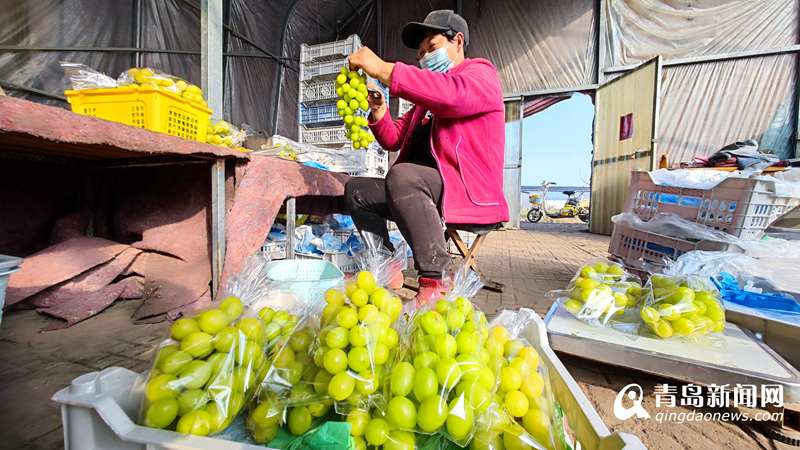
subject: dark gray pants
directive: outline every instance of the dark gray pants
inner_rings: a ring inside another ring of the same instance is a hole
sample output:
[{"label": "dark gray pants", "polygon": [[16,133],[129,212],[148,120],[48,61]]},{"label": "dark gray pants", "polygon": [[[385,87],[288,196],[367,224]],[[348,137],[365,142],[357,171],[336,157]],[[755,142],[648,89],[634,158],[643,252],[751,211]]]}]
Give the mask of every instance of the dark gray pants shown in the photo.
[{"label": "dark gray pants", "polygon": [[447,251],[441,218],[438,208],[442,196],[443,188],[441,176],[436,168],[410,163],[399,163],[391,167],[385,179],[354,177],[345,186],[345,205],[359,230],[376,234],[382,238],[387,248],[392,249],[385,220],[394,221],[412,249],[416,268],[421,277],[440,278],[451,259]]}]

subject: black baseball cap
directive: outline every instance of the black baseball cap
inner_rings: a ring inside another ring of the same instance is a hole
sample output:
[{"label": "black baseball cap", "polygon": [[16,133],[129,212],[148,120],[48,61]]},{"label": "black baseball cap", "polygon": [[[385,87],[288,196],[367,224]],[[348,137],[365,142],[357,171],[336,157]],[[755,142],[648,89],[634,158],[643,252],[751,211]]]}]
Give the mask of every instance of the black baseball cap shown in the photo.
[{"label": "black baseball cap", "polygon": [[429,32],[434,31],[446,34],[451,33],[453,37],[458,32],[463,33],[465,47],[467,46],[469,39],[468,27],[465,19],[451,10],[434,10],[428,14],[423,22],[409,22],[404,27],[401,35],[403,43],[408,47],[416,50]]}]

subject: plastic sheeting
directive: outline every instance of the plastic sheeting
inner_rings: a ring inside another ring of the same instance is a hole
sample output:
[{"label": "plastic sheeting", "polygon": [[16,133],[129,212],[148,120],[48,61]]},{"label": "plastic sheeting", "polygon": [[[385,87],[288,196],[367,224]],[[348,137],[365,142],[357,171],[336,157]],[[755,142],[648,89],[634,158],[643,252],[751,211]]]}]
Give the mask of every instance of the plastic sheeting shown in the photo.
[{"label": "plastic sheeting", "polygon": [[634,64],[648,60],[660,54],[666,60],[684,57],[716,55],[738,51],[779,48],[797,43],[799,6],[796,0],[629,0],[603,0],[605,10],[605,31],[601,37],[601,44],[605,50],[604,68],[622,65]]},{"label": "plastic sheeting", "polygon": [[494,63],[500,73],[504,91],[507,94],[536,90],[579,86],[593,83],[595,70],[595,36],[593,0],[515,0],[497,1],[465,0],[464,5],[464,16],[470,28],[470,45],[467,49],[468,56],[487,58]]},{"label": "plastic sheeting", "polygon": [[681,66],[665,68],[663,72],[660,117],[658,126],[659,132],[659,153],[667,153],[669,162],[691,161],[692,157],[710,155],[731,142],[755,139],[760,142],[762,151],[767,149],[784,159],[794,155],[793,131],[794,127],[794,100],[797,68],[795,55],[779,55],[766,57]]},{"label": "plastic sheeting", "polygon": [[[97,0],[43,0],[34,2],[11,2],[0,9],[0,44],[36,47],[136,47],[136,35],[132,19],[136,14],[134,0],[113,2]],[[181,77],[199,86],[201,82],[200,51],[201,46],[199,2],[179,0],[141,0],[141,48],[192,51],[198,54],[142,53],[141,63]],[[0,80],[60,95],[68,86],[58,62],[62,60],[77,61],[113,77],[136,64],[135,52],[0,52]],[[257,129],[271,130],[278,63],[272,59],[231,56],[225,58],[225,118],[236,124],[247,123]],[[228,26],[275,55],[280,55],[280,39],[283,21],[291,2],[258,2],[247,0],[231,0]],[[264,55],[238,38],[228,34],[226,51]],[[67,107],[66,102],[18,91],[11,91],[17,96]]]},{"label": "plastic sheeting", "polygon": [[[660,147],[670,153],[671,162],[709,153],[729,142],[753,137],[780,156],[790,156],[793,148],[794,87],[797,69],[794,55],[787,55],[726,62],[665,68]],[[712,55],[745,50],[776,48],[797,43],[800,5],[794,0],[603,0],[605,32],[600,36],[604,67],[636,63],[660,53],[667,60],[680,57]],[[596,62],[594,0],[462,0],[463,12],[471,31],[468,56],[489,58],[497,67],[506,93],[578,86],[593,83]],[[335,0],[297,0],[275,1],[231,0],[226,24],[273,54],[288,58],[288,64],[296,68],[301,43],[327,42],[357,32],[368,46],[376,48],[377,31],[376,4]],[[33,2],[5,1],[0,9],[0,45],[102,47],[135,47],[135,0],[109,2],[98,0],[41,0]],[[236,124],[247,123],[268,133],[296,137],[298,72],[281,68],[272,58],[225,57],[225,118]],[[114,76],[136,63],[133,52],[0,52],[0,80],[58,94],[66,87],[58,60],[77,61]],[[199,0],[142,0],[142,48],[200,51]],[[415,51],[403,48],[399,34],[406,21],[422,19],[432,8],[456,9],[456,0],[430,0],[406,2],[383,1],[383,57],[413,63]],[[200,55],[143,53],[142,63],[200,84]],[[244,42],[228,34],[226,51],[260,53]],[[277,130],[273,130],[276,93],[280,89]],[[12,91],[12,94],[44,101],[44,97]],[[282,71],[281,86],[276,82]]]},{"label": "plastic sheeting", "polygon": [[[85,0],[39,0],[34,2],[4,1],[0,3],[0,44],[35,47],[131,47],[132,32],[131,19],[133,14],[132,2],[112,2]],[[61,96],[68,84],[58,63],[59,60],[78,61],[114,77],[133,64],[133,55],[128,53],[74,52],[0,52],[0,81],[33,88]],[[9,89],[7,94],[49,104],[66,105],[67,102]],[[102,20],[89,19],[102,17]]]}]

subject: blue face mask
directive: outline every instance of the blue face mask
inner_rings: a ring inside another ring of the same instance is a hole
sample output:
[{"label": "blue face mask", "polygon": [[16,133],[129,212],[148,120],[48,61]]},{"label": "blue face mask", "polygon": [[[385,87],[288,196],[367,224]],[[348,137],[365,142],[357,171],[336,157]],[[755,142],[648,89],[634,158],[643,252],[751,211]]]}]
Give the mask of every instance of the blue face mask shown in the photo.
[{"label": "blue face mask", "polygon": [[431,52],[426,53],[419,61],[419,64],[421,68],[436,72],[444,73],[450,70],[454,64],[447,54],[447,50],[444,46]]}]

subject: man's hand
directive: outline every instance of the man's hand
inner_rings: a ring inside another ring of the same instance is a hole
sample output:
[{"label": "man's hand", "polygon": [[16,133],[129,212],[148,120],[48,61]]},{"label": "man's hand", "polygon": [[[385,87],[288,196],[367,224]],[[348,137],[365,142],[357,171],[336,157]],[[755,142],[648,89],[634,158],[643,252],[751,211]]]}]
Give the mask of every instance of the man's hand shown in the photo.
[{"label": "man's hand", "polygon": [[375,83],[369,82],[367,86],[369,93],[367,98],[373,123],[382,119],[387,110],[387,105],[384,97],[381,91]]},{"label": "man's hand", "polygon": [[361,48],[349,56],[348,59],[350,70],[355,70],[362,69],[370,76],[377,79],[387,86],[391,84],[391,76],[394,64],[386,62],[380,58],[371,50],[366,46]]}]

